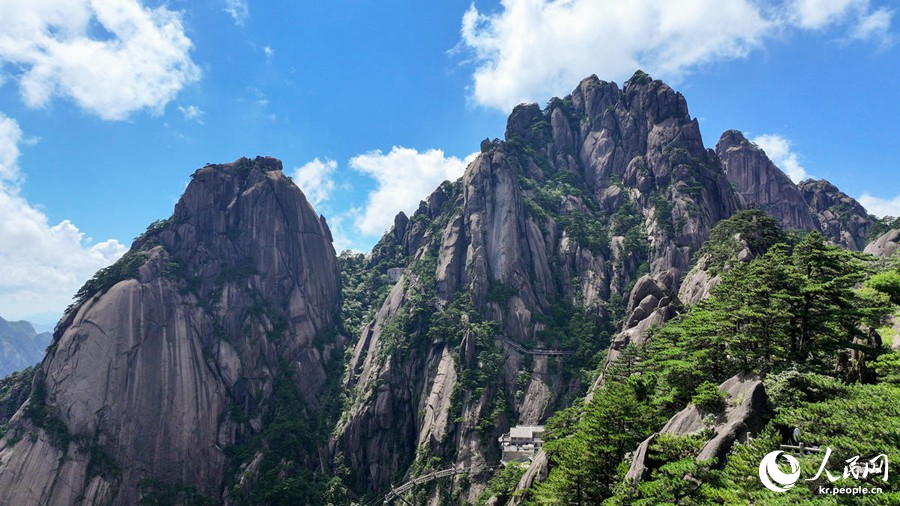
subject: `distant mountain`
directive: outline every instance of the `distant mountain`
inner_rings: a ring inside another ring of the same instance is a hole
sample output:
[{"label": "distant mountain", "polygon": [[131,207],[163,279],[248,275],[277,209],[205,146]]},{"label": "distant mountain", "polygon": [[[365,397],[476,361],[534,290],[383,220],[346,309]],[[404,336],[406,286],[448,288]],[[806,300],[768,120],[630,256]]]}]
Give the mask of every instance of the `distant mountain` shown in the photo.
[{"label": "distant mountain", "polygon": [[51,339],[51,332],[37,333],[32,324],[26,321],[11,322],[0,317],[0,377],[4,377],[13,372],[35,365],[43,359],[45,350]]}]

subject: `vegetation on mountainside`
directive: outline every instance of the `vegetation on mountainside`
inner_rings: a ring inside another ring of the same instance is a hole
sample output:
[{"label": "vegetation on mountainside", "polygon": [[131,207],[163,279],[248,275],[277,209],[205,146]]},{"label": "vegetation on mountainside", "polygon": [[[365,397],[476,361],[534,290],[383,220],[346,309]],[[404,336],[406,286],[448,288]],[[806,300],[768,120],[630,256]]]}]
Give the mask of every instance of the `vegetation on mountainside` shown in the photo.
[{"label": "vegetation on mountainside", "polygon": [[497,497],[499,504],[503,504],[511,498],[512,498],[517,484],[527,469],[527,463],[511,462],[496,472],[489,481],[485,489],[477,498],[475,504],[477,506],[485,506],[492,497]]},{"label": "vegetation on mountainside", "polygon": [[380,308],[394,284],[388,279],[388,269],[405,267],[406,261],[402,254],[402,249],[393,234],[386,234],[375,246],[370,256],[346,250],[338,254],[338,263],[341,275],[341,290],[342,300],[341,323],[345,334],[352,338],[358,337],[363,325],[373,319],[375,314]]},{"label": "vegetation on mountainside", "polygon": [[[274,378],[272,397],[265,412],[251,414],[261,418],[263,430],[243,442],[224,450],[229,461],[227,492],[235,505],[261,504],[282,505],[307,504],[348,504],[349,491],[341,481],[341,466],[335,466],[333,478],[317,470],[322,464],[318,458],[318,450],[326,442],[332,426],[342,408],[340,390],[340,373],[337,364],[326,376],[328,382],[324,387],[318,406],[309,406],[302,394],[297,377],[288,363],[281,363]],[[248,477],[254,482],[252,487],[242,486],[242,477],[248,466],[253,468]],[[239,418],[243,414],[239,406],[231,412]]]},{"label": "vegetation on mountainside", "polygon": [[872,224],[868,227],[866,241],[868,243],[873,241],[882,235],[891,230],[900,228],[900,217],[886,216],[879,219],[873,218]]},{"label": "vegetation on mountainside", "polygon": [[787,236],[782,230],[777,220],[768,215],[765,211],[754,209],[738,212],[730,218],[719,222],[710,232],[709,238],[695,254],[695,259],[707,258],[707,270],[714,276],[736,260],[736,256],[745,244],[751,254],[757,256],[768,250],[774,244],[787,242]]},{"label": "vegetation on mountainside", "polygon": [[[547,479],[528,491],[528,505],[644,504],[735,504],[844,503],[855,497],[816,496],[819,485],[832,486],[826,478],[803,482],[780,496],[763,488],[758,479],[758,464],[764,455],[779,448],[782,428],[800,427],[803,442],[833,448],[829,471],[840,474],[847,459],[858,454],[865,459],[884,452],[895,458],[900,438],[900,354],[883,345],[876,331],[883,317],[896,311],[900,266],[891,265],[876,273],[879,264],[862,255],[831,246],[818,234],[809,234],[791,246],[770,221],[747,213],[725,223],[703,249],[719,260],[728,257],[731,238],[737,233],[761,255],[749,262],[735,264],[712,295],[654,332],[646,344],[628,347],[606,373],[604,386],[595,393],[589,405],[562,410],[548,422],[545,447],[552,467]],[[771,420],[750,444],[736,444],[725,463],[695,460],[704,438],[660,436],[650,449],[654,467],[649,477],[636,486],[623,480],[629,465],[627,455],[689,402],[701,403],[706,410],[721,410],[722,401],[712,387],[742,371],[763,377],[769,394]],[[900,500],[900,481],[892,474],[888,482],[870,477],[863,485],[883,488],[884,494],[869,497],[873,504]],[[814,477],[824,455],[820,453],[799,457],[803,476]],[[833,486],[858,486],[861,482],[841,477]]]}]

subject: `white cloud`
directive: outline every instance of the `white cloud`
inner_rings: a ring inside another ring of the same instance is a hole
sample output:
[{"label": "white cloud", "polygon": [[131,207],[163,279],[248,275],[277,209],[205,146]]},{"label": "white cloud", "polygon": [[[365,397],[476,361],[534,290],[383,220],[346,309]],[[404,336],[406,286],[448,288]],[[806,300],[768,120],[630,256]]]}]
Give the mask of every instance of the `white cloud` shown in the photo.
[{"label": "white cloud", "polygon": [[873,12],[867,0],[791,0],[776,3],[753,0],[694,0],[690,2],[663,0],[502,0],[500,10],[495,13],[482,13],[472,4],[462,19],[460,48],[470,54],[475,65],[470,97],[479,104],[507,111],[517,103],[541,101],[568,93],[580,79],[594,73],[604,79],[623,80],[640,68],[657,77],[676,81],[698,67],[712,62],[743,57],[789,25],[805,29],[825,28],[837,22],[850,24],[850,37],[865,38],[887,34],[892,13],[883,9]]},{"label": "white cloud", "polygon": [[188,107],[178,106],[178,109],[183,115],[185,119],[189,121],[193,120],[202,125],[203,124],[202,117],[205,113],[203,110],[198,107],[193,105],[186,106]]},{"label": "white cloud", "polygon": [[892,12],[882,8],[861,17],[859,21],[851,33],[851,37],[859,40],[873,39],[881,41],[881,43],[886,45],[891,43],[893,39],[890,29],[892,18]]},{"label": "white cloud", "polygon": [[330,199],[331,195],[335,188],[335,184],[332,175],[337,167],[337,162],[326,158],[323,162],[318,157],[303,165],[295,169],[291,176],[294,181],[300,188],[314,207],[318,207],[323,202]]},{"label": "white cloud", "polygon": [[5,181],[16,181],[19,177],[17,162],[20,152],[18,145],[22,140],[22,132],[17,122],[0,113],[0,184]]},{"label": "white cloud", "polygon": [[224,10],[232,17],[236,25],[243,26],[246,20],[249,16],[249,8],[245,0],[225,0],[226,6]]},{"label": "white cloud", "polygon": [[271,60],[273,57],[275,53],[274,49],[269,46],[264,46],[263,50],[265,57],[266,55],[267,60]]},{"label": "white cloud", "polygon": [[839,20],[848,14],[851,9],[858,9],[869,2],[866,0],[796,0],[790,7],[790,14],[792,19],[799,27],[807,29],[820,29]]},{"label": "white cloud", "polygon": [[900,217],[900,194],[891,199],[887,199],[873,196],[867,193],[865,193],[857,199],[868,212],[878,217],[890,216],[895,217]]},{"label": "white cloud", "polygon": [[463,159],[452,157],[445,157],[443,151],[436,149],[420,152],[414,149],[395,146],[385,155],[379,149],[352,158],[349,163],[351,169],[376,179],[376,188],[368,195],[365,207],[355,219],[355,227],[366,236],[380,234],[390,228],[397,213],[403,211],[409,215],[417,208],[420,201],[425,198],[443,181],[456,179],[462,175],[465,168],[475,157],[474,153]]},{"label": "white cloud", "polygon": [[782,136],[775,134],[764,134],[751,139],[751,141],[765,151],[770,160],[779,168],[786,173],[793,182],[797,183],[810,177],[804,167],[802,166],[796,153],[792,152],[790,140]]},{"label": "white cloud", "polygon": [[29,107],[46,107],[54,97],[70,98],[82,108],[107,120],[122,120],[134,112],[146,109],[158,114],[186,84],[199,79],[200,70],[190,57],[191,41],[185,34],[179,15],[163,7],[152,9],[145,7],[137,0],[4,0],[0,5],[0,63],[5,78],[18,82],[23,100]]},{"label": "white cloud", "polygon": [[19,143],[23,142],[21,129],[15,121],[0,113],[0,216],[4,216],[0,223],[0,315],[6,318],[20,318],[30,315],[49,312],[60,314],[71,301],[73,295],[81,285],[99,269],[110,264],[123,254],[127,248],[114,239],[95,244],[67,219],[52,226],[45,214],[25,200],[20,194],[18,182],[21,178],[18,165]]},{"label": "white cloud", "polygon": [[359,253],[364,252],[363,249],[354,238],[354,234],[347,230],[347,221],[352,222],[358,217],[361,211],[359,208],[353,207],[346,211],[326,219],[333,238],[333,246],[336,252],[340,253],[346,250],[350,250]]},{"label": "white cloud", "polygon": [[837,24],[849,24],[849,34],[850,38],[862,40],[871,39],[879,40],[885,44],[891,41],[890,28],[893,12],[885,8],[880,8],[873,10],[869,0],[795,0],[789,7],[788,20],[802,29],[821,30]]},{"label": "white cloud", "polygon": [[461,34],[463,47],[472,51],[478,64],[474,74],[473,98],[480,104],[507,110],[516,104],[568,93],[580,79],[593,73],[608,79],[625,79],[638,68],[657,74],[675,77],[700,64],[714,60],[741,57],[758,45],[769,24],[750,0],[675,2],[664,0],[638,0],[631,2],[612,0],[503,0],[503,10],[496,14],[482,14],[472,5],[463,17]]}]

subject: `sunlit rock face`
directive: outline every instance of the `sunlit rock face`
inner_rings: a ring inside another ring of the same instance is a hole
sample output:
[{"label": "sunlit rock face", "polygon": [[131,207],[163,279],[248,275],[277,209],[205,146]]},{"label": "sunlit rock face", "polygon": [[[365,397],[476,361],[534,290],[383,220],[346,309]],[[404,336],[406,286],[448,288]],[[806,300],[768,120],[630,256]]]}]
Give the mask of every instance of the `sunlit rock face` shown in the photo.
[{"label": "sunlit rock face", "polygon": [[716,146],[716,153],[720,157],[728,179],[749,206],[764,210],[769,214],[779,220],[782,226],[787,229],[818,230],[818,225],[811,214],[809,206],[798,188],[768,157],[763,150],[746,139],[740,131],[730,130],[722,134]]},{"label": "sunlit rock face", "polygon": [[[572,375],[571,359],[535,354],[529,350],[563,346],[545,333],[560,307],[583,307],[588,319],[610,329],[605,337],[598,332],[592,345],[604,350],[616,329],[611,310],[635,313],[624,318],[630,333],[615,338],[638,340],[642,330],[675,314],[669,306],[691,264],[691,257],[715,223],[740,209],[740,199],[728,181],[716,154],[704,147],[697,122],[690,116],[683,95],[639,72],[622,87],[591,77],[582,81],[569,97],[551,100],[545,110],[534,104],[517,106],[509,117],[504,140],[482,141],[480,153],[457,183],[445,183],[426,199],[412,217],[398,216],[393,230],[381,241],[382,249],[401,252],[395,262],[409,266],[373,320],[361,330],[348,370],[350,407],[336,431],[338,446],[359,492],[384,490],[400,476],[415,475],[432,456],[465,468],[469,473],[463,497],[474,500],[499,457],[497,438],[513,424],[537,425],[588,387]],[[433,312],[443,316],[459,304],[460,296],[472,301],[466,316],[449,327],[459,331],[435,333]],[[481,338],[475,320],[496,324],[490,339]],[[473,376],[491,380],[476,386]]]},{"label": "sunlit rock face", "polygon": [[339,277],[330,232],[299,189],[282,174],[280,160],[259,157],[221,165],[209,165],[195,172],[171,219],[155,224],[136,240],[129,254],[88,284],[56,328],[52,347],[35,376],[31,399],[14,417],[0,447],[0,504],[137,504],[147,489],[159,485],[191,487],[206,497],[220,497],[226,466],[224,449],[259,430],[261,421],[252,414],[263,412],[272,390],[273,377],[286,366],[310,405],[315,405],[325,374],[339,308]]}]

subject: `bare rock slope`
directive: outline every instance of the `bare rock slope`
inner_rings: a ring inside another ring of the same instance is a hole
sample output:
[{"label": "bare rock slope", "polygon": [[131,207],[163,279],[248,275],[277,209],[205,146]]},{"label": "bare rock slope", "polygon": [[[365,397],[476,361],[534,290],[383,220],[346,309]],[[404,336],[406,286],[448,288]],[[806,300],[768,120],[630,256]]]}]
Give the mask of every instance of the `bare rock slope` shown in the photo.
[{"label": "bare rock slope", "polygon": [[716,152],[722,161],[727,177],[749,206],[761,209],[778,219],[783,227],[789,229],[818,230],[818,225],[811,215],[809,207],[797,186],[771,161],[763,150],[746,139],[740,131],[730,130],[722,134],[716,146]]},{"label": "bare rock slope", "polygon": [[313,406],[325,379],[330,344],[323,344],[323,337],[333,332],[339,305],[338,274],[329,230],[301,193],[281,172],[281,162],[268,157],[221,165],[209,165],[195,172],[171,219],[153,225],[117,264],[101,271],[84,288],[55,330],[52,348],[35,375],[31,397],[12,419],[11,428],[0,442],[0,503],[12,505],[45,504],[135,504],[160,489],[189,489],[219,502],[226,471],[225,449],[262,428],[257,414],[265,410],[276,375],[288,374]]},{"label": "bare rock slope", "polygon": [[811,209],[818,224],[818,228],[824,236],[836,244],[855,251],[862,251],[865,247],[868,227],[873,224],[873,219],[862,206],[859,202],[844,193],[826,180],[815,180],[809,179],[798,184],[799,188]]},{"label": "bare rock slope", "polygon": [[883,234],[870,243],[865,247],[864,252],[870,254],[884,258],[890,258],[900,251],[900,229],[893,229]]}]

